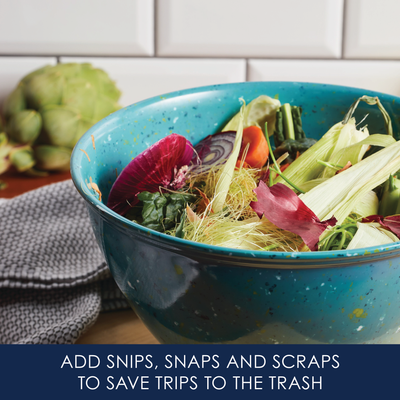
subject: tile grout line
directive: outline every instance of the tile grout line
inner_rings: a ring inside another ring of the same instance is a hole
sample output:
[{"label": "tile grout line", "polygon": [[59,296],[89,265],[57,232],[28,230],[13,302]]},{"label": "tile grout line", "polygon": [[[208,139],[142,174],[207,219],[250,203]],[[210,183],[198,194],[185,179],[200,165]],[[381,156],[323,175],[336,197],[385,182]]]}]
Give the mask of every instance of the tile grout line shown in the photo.
[{"label": "tile grout line", "polygon": [[157,26],[158,20],[157,14],[158,6],[158,0],[153,0],[153,54],[152,58],[157,58],[157,40],[158,24]]},{"label": "tile grout line", "polygon": [[345,45],[346,24],[346,10],[347,0],[343,0],[342,20],[342,31],[341,50],[341,55],[340,59],[343,60],[345,59],[344,55]]}]

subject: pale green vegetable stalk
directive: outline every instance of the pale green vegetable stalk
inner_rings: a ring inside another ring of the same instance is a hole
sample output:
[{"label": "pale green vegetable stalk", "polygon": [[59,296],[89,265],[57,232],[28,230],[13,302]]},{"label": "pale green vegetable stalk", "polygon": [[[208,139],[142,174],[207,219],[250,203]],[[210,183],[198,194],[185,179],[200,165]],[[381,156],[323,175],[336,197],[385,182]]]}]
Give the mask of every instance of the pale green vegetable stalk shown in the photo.
[{"label": "pale green vegetable stalk", "polygon": [[234,171],[236,164],[239,155],[242,142],[244,123],[244,117],[245,103],[242,98],[243,104],[239,113],[239,118],[233,150],[231,154],[226,162],[223,167],[218,181],[215,188],[213,201],[212,199],[214,213],[215,212],[222,211],[233,176]]},{"label": "pale green vegetable stalk", "polygon": [[365,195],[368,192],[387,180],[390,174],[393,174],[400,169],[400,141],[381,150],[346,170],[336,175],[317,186],[308,192],[300,196],[303,202],[317,215],[320,220],[324,220],[329,218],[334,215],[340,225],[358,203]]},{"label": "pale green vegetable stalk", "polygon": [[276,112],[281,105],[280,101],[265,95],[262,95],[251,101],[244,109],[243,112],[241,111],[234,116],[222,130],[223,132],[228,131],[237,131],[241,117],[240,114],[243,113],[243,127],[256,126],[260,127],[264,132],[265,121],[268,124],[270,136],[273,134],[275,126],[275,118]]},{"label": "pale green vegetable stalk", "polygon": [[347,247],[348,250],[353,249],[379,245],[383,245],[395,242],[399,240],[396,235],[389,231],[385,229],[383,229],[379,223],[363,223],[357,222],[357,231],[353,238]]}]

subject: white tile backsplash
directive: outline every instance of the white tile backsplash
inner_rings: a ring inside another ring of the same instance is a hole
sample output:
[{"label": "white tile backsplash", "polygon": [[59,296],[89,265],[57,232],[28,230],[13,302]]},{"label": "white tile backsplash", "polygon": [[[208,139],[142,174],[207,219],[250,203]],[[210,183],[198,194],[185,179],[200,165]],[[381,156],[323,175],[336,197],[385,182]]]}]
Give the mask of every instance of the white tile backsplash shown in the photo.
[{"label": "white tile backsplash", "polygon": [[296,81],[335,84],[356,87],[373,90],[395,95],[400,96],[400,61],[384,61],[336,60],[249,60],[248,67],[248,77],[250,81]]},{"label": "white tile backsplash", "polygon": [[21,79],[30,72],[46,65],[55,65],[57,62],[56,58],[52,57],[0,57],[0,107],[8,95],[16,86]]},{"label": "white tile backsplash", "polygon": [[245,57],[312,57],[337,58],[341,56],[342,31],[343,0],[263,0],[204,0],[198,1],[176,0],[158,0],[157,5],[157,55],[164,56]]},{"label": "white tile backsplash", "polygon": [[2,16],[0,26],[0,54],[25,55],[136,55],[152,55],[154,48],[154,29],[153,0],[70,0],[66,1],[40,0],[1,0],[0,11]]},{"label": "white tile backsplash", "polygon": [[246,80],[246,64],[244,60],[186,59],[140,58],[87,58],[63,57],[60,62],[91,62],[94,66],[105,69],[123,93],[120,100],[121,105],[125,106],[147,98],[178,90],[194,87],[221,83],[242,82]]},{"label": "white tile backsplash", "polygon": [[346,58],[383,59],[400,59],[400,0],[346,0],[345,37],[345,49],[344,53]]},{"label": "white tile backsplash", "polygon": [[71,0],[67,2],[50,0],[0,0],[0,105],[22,76],[47,63],[62,61],[88,61],[108,72],[122,91],[121,104],[128,105],[153,96],[191,87],[251,80],[291,80],[320,82],[360,87],[400,95],[400,4],[400,0],[190,0]]}]

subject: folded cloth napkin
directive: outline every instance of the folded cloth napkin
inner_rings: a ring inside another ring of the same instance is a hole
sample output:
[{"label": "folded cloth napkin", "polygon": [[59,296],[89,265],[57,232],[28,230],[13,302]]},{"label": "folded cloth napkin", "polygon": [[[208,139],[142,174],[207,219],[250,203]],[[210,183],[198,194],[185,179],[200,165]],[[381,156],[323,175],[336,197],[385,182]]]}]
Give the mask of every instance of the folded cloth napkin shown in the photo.
[{"label": "folded cloth napkin", "polygon": [[84,202],[70,180],[39,188],[9,200],[0,200],[0,343],[74,343],[82,333],[94,323],[101,311],[128,308],[128,304],[112,278],[103,256],[96,242]]}]

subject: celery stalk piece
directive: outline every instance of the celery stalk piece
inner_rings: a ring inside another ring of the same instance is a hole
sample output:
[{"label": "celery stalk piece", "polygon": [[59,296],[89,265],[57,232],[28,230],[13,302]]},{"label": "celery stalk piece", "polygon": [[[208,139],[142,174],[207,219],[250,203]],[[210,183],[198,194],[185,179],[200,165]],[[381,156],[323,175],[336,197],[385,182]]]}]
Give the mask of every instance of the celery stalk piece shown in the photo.
[{"label": "celery stalk piece", "polygon": [[283,123],[285,135],[286,140],[287,139],[291,139],[295,140],[296,139],[292,115],[291,107],[289,103],[284,103],[281,108],[283,117]]},{"label": "celery stalk piece", "polygon": [[340,225],[344,220],[355,207],[358,202],[364,197],[367,192],[373,189],[388,179],[390,174],[394,173],[400,169],[400,141],[381,150],[346,170],[332,177],[301,196],[302,200],[318,217],[322,221],[331,217],[334,215],[338,221]]},{"label": "celery stalk piece", "polygon": [[[268,122],[270,136],[273,134],[275,126],[276,112],[280,107],[281,105],[280,101],[265,95],[261,95],[253,100],[247,105],[245,107],[243,113],[243,127],[256,126],[260,127],[264,131],[265,122]],[[222,132],[229,131],[237,131],[241,117],[240,115],[242,111],[241,111],[232,118],[222,130]]]},{"label": "celery stalk piece", "polygon": [[361,248],[372,246],[381,245],[387,244],[395,242],[399,240],[396,235],[389,231],[382,228],[379,223],[362,223],[358,222],[357,225],[358,229],[356,233],[351,241],[347,247],[348,250],[352,249]]},{"label": "celery stalk piece", "polygon": [[239,113],[239,118],[235,141],[232,152],[221,170],[221,174],[216,185],[212,202],[214,212],[222,211],[230,185],[232,181],[233,175],[237,160],[239,155],[242,142],[244,123],[245,103],[242,98],[243,104]]},{"label": "celery stalk piece", "polygon": [[[328,163],[335,165],[346,165],[349,160],[353,166],[360,161],[363,157],[368,149],[370,145],[385,147],[395,143],[395,139],[391,136],[378,134],[373,134],[360,141],[356,143],[343,148],[336,152],[329,158]],[[329,178],[335,175],[336,171],[331,168],[325,168],[319,177],[324,178]]]}]

